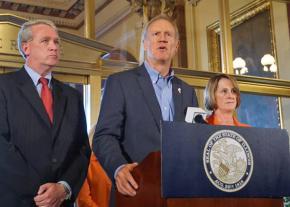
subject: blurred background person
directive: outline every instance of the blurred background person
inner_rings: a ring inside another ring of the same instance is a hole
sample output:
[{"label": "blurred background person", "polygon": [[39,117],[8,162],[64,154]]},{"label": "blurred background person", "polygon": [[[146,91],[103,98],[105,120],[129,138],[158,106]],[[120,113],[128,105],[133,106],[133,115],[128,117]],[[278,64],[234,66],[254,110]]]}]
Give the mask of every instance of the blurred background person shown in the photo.
[{"label": "blurred background person", "polygon": [[207,117],[207,122],[212,125],[219,125],[238,126],[249,127],[249,125],[241,123],[238,120],[235,116],[235,111],[240,105],[241,100],[240,99],[240,91],[237,83],[235,79],[225,74],[220,74],[212,77],[209,81],[205,89],[204,94],[204,101],[206,110],[212,111],[211,115]]},{"label": "blurred background person", "polygon": [[[77,201],[77,206],[80,207],[108,207],[109,205],[110,193],[112,184],[111,181],[101,166],[93,152],[91,155],[90,162],[88,170],[87,178],[86,178],[78,196]],[[95,129],[95,125],[90,131],[89,136],[90,146],[92,146],[92,141]]]}]

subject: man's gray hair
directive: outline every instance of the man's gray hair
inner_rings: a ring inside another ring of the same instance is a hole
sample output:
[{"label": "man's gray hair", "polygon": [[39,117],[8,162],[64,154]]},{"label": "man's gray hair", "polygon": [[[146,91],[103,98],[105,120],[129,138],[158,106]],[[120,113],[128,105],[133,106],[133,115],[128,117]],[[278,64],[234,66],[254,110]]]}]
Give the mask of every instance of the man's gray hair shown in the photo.
[{"label": "man's gray hair", "polygon": [[32,32],[31,27],[35,25],[39,25],[42,24],[47,25],[51,27],[57,32],[57,28],[53,22],[49,20],[41,19],[39,20],[33,20],[25,22],[21,27],[20,31],[18,33],[18,40],[17,38],[18,49],[23,58],[26,59],[26,56],[24,52],[22,47],[22,43],[28,42],[32,40],[33,39],[33,35]]},{"label": "man's gray hair", "polygon": [[158,20],[165,20],[169,22],[174,28],[175,32],[175,37],[178,41],[179,39],[179,32],[177,26],[173,20],[168,16],[164,14],[161,14],[151,19],[144,27],[142,33],[142,42],[144,41],[147,36],[147,33],[149,28],[152,23]]}]

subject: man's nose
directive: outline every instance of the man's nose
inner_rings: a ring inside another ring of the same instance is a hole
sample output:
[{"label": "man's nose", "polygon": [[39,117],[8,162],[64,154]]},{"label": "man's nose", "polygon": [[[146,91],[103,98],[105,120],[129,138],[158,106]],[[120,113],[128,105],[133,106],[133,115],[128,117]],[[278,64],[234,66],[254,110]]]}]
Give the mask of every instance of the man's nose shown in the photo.
[{"label": "man's nose", "polygon": [[159,41],[163,42],[167,42],[167,35],[165,33],[161,33],[159,39]]},{"label": "man's nose", "polygon": [[49,44],[49,49],[53,50],[57,50],[59,48],[58,44],[53,41],[52,40]]}]

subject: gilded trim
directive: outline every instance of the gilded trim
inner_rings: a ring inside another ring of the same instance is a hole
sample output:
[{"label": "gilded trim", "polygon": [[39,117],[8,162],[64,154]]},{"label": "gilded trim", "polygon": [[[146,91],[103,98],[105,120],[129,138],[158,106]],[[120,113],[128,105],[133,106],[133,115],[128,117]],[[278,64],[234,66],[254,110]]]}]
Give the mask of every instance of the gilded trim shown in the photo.
[{"label": "gilded trim", "polygon": [[[208,26],[207,27],[208,48],[209,60],[208,59],[209,63],[210,70],[216,72],[220,72],[222,71],[221,66],[220,59],[221,61],[221,55],[219,37],[220,32],[219,21],[217,21],[212,24]],[[256,0],[246,5],[240,9],[234,12],[230,15],[231,17],[231,28],[233,28],[239,25],[258,14],[266,10],[271,10],[271,5],[269,1],[270,0]],[[272,34],[272,41],[271,43],[273,49],[275,43],[274,43],[272,26],[271,25],[270,31]],[[272,15],[270,22],[273,26],[272,22]]]}]

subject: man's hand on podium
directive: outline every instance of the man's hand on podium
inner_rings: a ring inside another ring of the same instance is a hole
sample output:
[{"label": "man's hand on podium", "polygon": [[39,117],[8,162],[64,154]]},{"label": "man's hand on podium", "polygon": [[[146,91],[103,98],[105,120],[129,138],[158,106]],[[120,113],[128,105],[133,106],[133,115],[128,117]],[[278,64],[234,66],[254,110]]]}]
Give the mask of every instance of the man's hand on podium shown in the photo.
[{"label": "man's hand on podium", "polygon": [[117,188],[118,191],[122,194],[131,196],[135,196],[136,194],[136,190],[138,189],[138,185],[134,179],[131,173],[131,171],[139,164],[137,163],[133,163],[131,164],[126,164],[119,169],[116,175],[115,180]]}]

